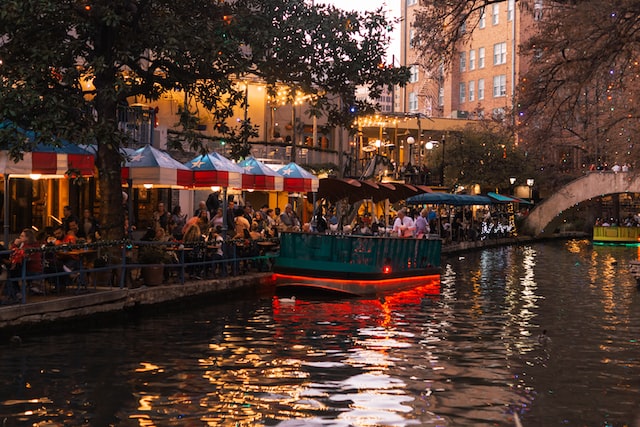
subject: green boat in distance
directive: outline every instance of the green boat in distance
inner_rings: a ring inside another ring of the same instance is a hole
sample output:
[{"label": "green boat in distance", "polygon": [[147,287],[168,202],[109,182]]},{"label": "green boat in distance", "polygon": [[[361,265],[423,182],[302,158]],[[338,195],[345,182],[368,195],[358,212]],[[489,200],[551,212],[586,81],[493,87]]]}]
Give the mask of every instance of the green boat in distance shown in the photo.
[{"label": "green boat in distance", "polygon": [[277,291],[312,290],[362,296],[386,293],[430,283],[439,285],[442,239],[421,239],[341,234],[329,234],[294,232],[283,232],[280,236],[280,254],[275,260],[274,269]]}]

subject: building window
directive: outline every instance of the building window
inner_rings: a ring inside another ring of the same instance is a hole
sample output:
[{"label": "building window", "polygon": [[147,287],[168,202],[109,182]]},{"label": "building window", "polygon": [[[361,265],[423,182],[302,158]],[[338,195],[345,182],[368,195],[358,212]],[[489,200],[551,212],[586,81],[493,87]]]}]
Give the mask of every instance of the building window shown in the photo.
[{"label": "building window", "polygon": [[466,70],[466,52],[461,52],[459,55],[460,68],[460,72],[465,72]]},{"label": "building window", "polygon": [[414,112],[418,110],[418,98],[416,93],[415,92],[411,92],[410,94],[409,92],[409,103],[408,108],[409,106],[409,111]]},{"label": "building window", "polygon": [[468,97],[469,101],[474,101],[475,99],[475,81],[469,81],[468,88]]},{"label": "building window", "polygon": [[466,83],[462,82],[459,85],[459,102],[462,103],[466,102]]},{"label": "building window", "polygon": [[508,0],[507,7],[507,19],[509,22],[513,20],[514,18],[514,7],[515,1],[513,0]]},{"label": "building window", "polygon": [[506,75],[497,75],[499,76],[494,76],[493,81],[493,96],[496,97],[502,97],[506,96]]},{"label": "building window", "polygon": [[415,46],[415,32],[414,28],[411,28],[409,31],[409,43],[410,47],[414,48]]},{"label": "building window", "polygon": [[476,54],[475,50],[470,50],[469,55],[469,70],[474,70],[475,68],[475,58],[476,60],[475,54]]},{"label": "building window", "polygon": [[498,25],[499,23],[499,11],[500,13],[499,3],[496,3],[492,4],[492,25]]},{"label": "building window", "polygon": [[413,5],[417,4],[417,0],[407,0],[407,6],[413,6]]},{"label": "building window", "polygon": [[485,28],[486,24],[486,15],[485,8],[483,7],[480,12],[480,17],[478,25],[479,28],[481,29]]},{"label": "building window", "polygon": [[479,69],[483,69],[485,66],[485,49],[486,48],[482,47],[478,49],[478,67]]},{"label": "building window", "polygon": [[410,83],[414,83],[418,82],[419,78],[419,69],[418,65],[415,64],[410,67],[410,72],[409,81]]},{"label": "building window", "polygon": [[484,79],[479,79],[478,82],[478,91],[477,96],[478,94],[478,100],[484,100],[485,96],[484,97],[485,91],[485,83]]},{"label": "building window", "polygon": [[506,64],[507,50],[506,42],[501,42],[503,43],[498,43],[494,45],[493,60],[493,64],[496,65]]},{"label": "building window", "polygon": [[534,20],[537,21],[541,21],[543,18],[543,13],[544,7],[543,0],[535,0],[534,5]]}]

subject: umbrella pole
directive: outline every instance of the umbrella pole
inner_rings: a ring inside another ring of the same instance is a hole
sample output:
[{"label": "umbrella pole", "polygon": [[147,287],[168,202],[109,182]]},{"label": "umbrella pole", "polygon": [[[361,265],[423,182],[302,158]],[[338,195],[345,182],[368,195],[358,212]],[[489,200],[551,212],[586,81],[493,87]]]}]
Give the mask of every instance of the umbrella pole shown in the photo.
[{"label": "umbrella pole", "polygon": [[227,197],[227,187],[223,187],[223,200],[222,204],[223,214],[222,238],[226,241],[227,236],[228,224],[228,219],[227,208],[228,204]]},{"label": "umbrella pole", "polygon": [[9,174],[5,173],[4,176],[4,203],[3,207],[4,213],[4,244],[7,249],[9,246],[9,230],[10,226],[9,221],[9,196],[8,198],[9,190]]}]

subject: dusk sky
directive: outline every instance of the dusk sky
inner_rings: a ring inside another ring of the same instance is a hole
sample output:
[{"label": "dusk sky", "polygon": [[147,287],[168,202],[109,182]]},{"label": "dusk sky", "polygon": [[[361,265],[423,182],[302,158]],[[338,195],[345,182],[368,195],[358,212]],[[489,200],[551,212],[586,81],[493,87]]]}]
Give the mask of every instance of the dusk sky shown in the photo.
[{"label": "dusk sky", "polygon": [[[388,13],[388,18],[391,19],[399,18],[401,14],[400,8],[401,8],[400,0],[316,0],[316,4],[330,4],[342,9],[348,10],[373,11],[381,7]],[[398,29],[394,28],[394,34],[392,37],[390,50],[387,54],[390,59],[394,53],[399,57],[400,47]]]}]

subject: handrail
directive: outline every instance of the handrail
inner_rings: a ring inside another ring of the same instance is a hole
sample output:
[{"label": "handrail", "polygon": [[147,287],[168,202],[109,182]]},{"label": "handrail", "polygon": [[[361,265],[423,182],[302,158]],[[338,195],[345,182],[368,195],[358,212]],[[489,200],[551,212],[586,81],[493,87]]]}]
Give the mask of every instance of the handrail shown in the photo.
[{"label": "handrail", "polygon": [[[8,277],[6,283],[16,282],[20,283],[21,295],[21,304],[27,303],[27,286],[30,281],[45,281],[77,273],[86,277],[87,273],[92,273],[112,271],[115,278],[118,274],[117,282],[121,290],[128,286],[128,273],[132,270],[150,266],[169,265],[173,268],[179,269],[178,283],[182,285],[186,283],[185,272],[193,268],[201,269],[214,268],[221,264],[229,264],[232,276],[240,273],[239,264],[243,262],[253,262],[269,269],[271,265],[267,260],[277,257],[277,253],[259,253],[256,246],[259,242],[272,242],[279,245],[279,239],[272,239],[255,240],[239,239],[229,239],[223,242],[223,257],[219,259],[208,259],[204,256],[194,260],[186,256],[186,252],[199,250],[204,251],[213,250],[211,243],[203,242],[186,242],[174,241],[162,242],[126,240],[106,242],[84,243],[72,245],[56,245],[46,244],[38,248],[31,248],[25,249],[25,255],[20,266],[20,275],[16,277]],[[81,262],[79,269],[70,272],[66,271],[44,272],[37,274],[31,274],[26,270],[30,253],[41,252],[44,260],[45,255],[54,255],[75,250],[86,250],[96,254],[96,259],[103,259],[102,265],[89,267]],[[166,254],[171,247],[177,254],[177,262],[171,263],[166,263],[159,259],[158,263],[142,263],[133,256],[129,256],[131,252],[143,247],[163,247]],[[8,260],[12,250],[2,250],[0,254],[0,259]],[[238,249],[256,245],[253,252],[239,252]],[[90,285],[85,283],[85,288]]]}]

